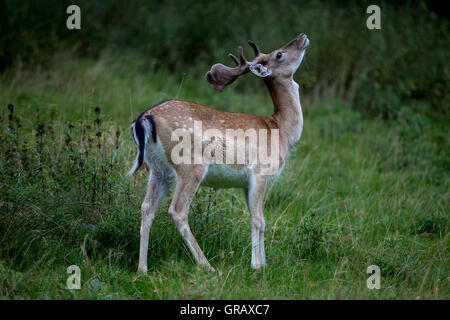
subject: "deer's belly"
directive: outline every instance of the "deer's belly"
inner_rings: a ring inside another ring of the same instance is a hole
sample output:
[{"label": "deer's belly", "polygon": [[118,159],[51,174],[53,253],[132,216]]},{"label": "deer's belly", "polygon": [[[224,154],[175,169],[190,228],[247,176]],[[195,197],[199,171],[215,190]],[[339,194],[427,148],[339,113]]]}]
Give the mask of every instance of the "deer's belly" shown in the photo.
[{"label": "deer's belly", "polygon": [[225,164],[210,164],[207,173],[202,182],[201,185],[204,186],[219,188],[246,188],[248,185],[248,168],[239,169],[235,169]]}]

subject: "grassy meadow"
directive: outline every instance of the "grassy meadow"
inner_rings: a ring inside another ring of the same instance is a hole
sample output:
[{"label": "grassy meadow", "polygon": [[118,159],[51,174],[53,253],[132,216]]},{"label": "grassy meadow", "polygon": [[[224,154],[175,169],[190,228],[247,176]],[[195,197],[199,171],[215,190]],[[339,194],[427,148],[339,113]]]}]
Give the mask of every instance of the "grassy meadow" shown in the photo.
[{"label": "grassy meadow", "polygon": [[[0,299],[450,299],[449,241],[450,115],[450,25],[444,11],[435,7],[436,1],[380,1],[382,30],[367,30],[366,25],[368,1],[214,1],[200,0],[190,4],[180,0],[155,1],[135,0],[124,5],[122,1],[53,0],[39,1],[8,0],[0,2]],[[189,220],[192,231],[216,272],[212,273],[197,267],[168,215],[170,192],[158,211],[150,233],[148,277],[136,274],[139,251],[140,210],[147,183],[145,169],[130,179],[125,177],[137,154],[128,126],[143,110],[164,99],[183,99],[227,111],[271,115],[273,106],[263,82],[249,73],[221,93],[213,91],[203,77],[213,63],[233,64],[225,55],[243,44],[247,58],[252,57],[246,41],[252,38],[264,53],[281,46],[303,31],[312,42],[294,79],[299,83],[304,117],[304,131],[280,177],[267,192],[264,205],[267,266],[258,272],[251,269],[250,219],[241,190],[199,189],[191,207]],[[67,5],[78,4],[82,12],[81,30],[66,29]],[[81,267],[81,290],[69,290],[66,285],[69,265]],[[370,264],[381,267],[381,289],[369,290],[366,284]]]},{"label": "grassy meadow", "polygon": [[[150,236],[149,277],[136,275],[139,246],[140,206],[147,182],[144,170],[130,180],[124,176],[135,157],[135,147],[128,129],[130,122],[141,110],[162,99],[173,97],[203,103],[223,110],[252,112],[268,116],[272,110],[269,94],[240,94],[232,87],[220,94],[213,91],[203,79],[180,75],[146,74],[129,64],[105,60],[64,60],[56,71],[18,71],[1,76],[1,140],[0,297],[11,299],[300,299],[375,299],[449,299],[448,230],[448,152],[448,134],[445,128],[425,117],[412,113],[397,121],[388,123],[366,118],[342,101],[328,100],[312,104],[301,94],[305,120],[304,132],[279,180],[272,186],[265,199],[267,267],[260,271],[250,269],[250,230],[249,217],[242,194],[236,190],[200,189],[191,208],[190,223],[197,240],[217,272],[211,273],[197,267],[167,213],[169,195],[158,211]],[[82,283],[80,291],[66,289],[67,267],[73,264],[80,266]],[[369,290],[366,285],[368,266],[374,264],[381,268],[381,290]],[[261,81],[248,76],[244,81]]]}]

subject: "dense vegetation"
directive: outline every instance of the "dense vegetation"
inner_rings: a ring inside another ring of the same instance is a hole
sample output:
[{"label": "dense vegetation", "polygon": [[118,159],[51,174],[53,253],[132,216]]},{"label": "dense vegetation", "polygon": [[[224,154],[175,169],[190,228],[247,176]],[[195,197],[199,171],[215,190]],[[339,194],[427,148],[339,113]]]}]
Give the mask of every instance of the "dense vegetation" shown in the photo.
[{"label": "dense vegetation", "polygon": [[[312,44],[308,52],[306,67],[303,71],[302,88],[308,97],[336,96],[349,100],[353,106],[366,113],[388,119],[397,119],[407,102],[409,108],[422,111],[439,112],[438,116],[448,116],[449,94],[450,90],[449,51],[450,36],[448,19],[442,17],[443,11],[432,7],[424,1],[413,1],[395,5],[384,1],[381,5],[382,31],[371,31],[366,28],[366,7],[373,3],[369,1],[326,2],[322,1],[216,1],[202,0],[193,2],[181,0],[156,1],[136,0],[125,4],[119,0],[113,0],[100,2],[59,0],[35,1],[5,0],[0,8],[1,33],[0,46],[0,70],[12,65],[39,64],[51,69],[55,67],[54,53],[62,50],[71,52],[75,56],[88,55],[95,58],[113,55],[118,56],[131,51],[142,64],[142,72],[148,73],[158,70],[169,70],[178,74],[188,73],[200,78],[214,62],[227,60],[226,53],[235,51],[238,44],[244,44],[250,38],[260,44],[263,51],[273,50],[301,32],[307,33]],[[82,28],[78,32],[66,29],[66,9],[69,4],[79,4],[82,14]],[[254,84],[246,84],[242,89],[255,90]]]},{"label": "dense vegetation", "polygon": [[[134,1],[129,3],[72,1],[82,8],[82,31],[68,31],[65,27],[67,1],[6,1],[0,3],[0,271],[0,298],[91,298],[95,299],[236,298],[331,298],[450,299],[448,252],[449,198],[449,135],[448,131],[449,79],[448,20],[418,1],[395,6],[382,2],[382,31],[369,31],[365,26],[367,4],[349,1],[344,6],[338,2],[307,1],[301,5],[296,2],[197,2],[188,6],[180,1]],[[297,74],[305,119],[304,133],[280,179],[271,188],[265,200],[267,268],[258,272],[250,269],[250,227],[244,199],[238,190],[200,189],[191,208],[190,224],[201,247],[218,272],[212,273],[197,268],[167,214],[169,194],[158,212],[150,236],[149,277],[136,275],[139,244],[140,204],[147,184],[144,170],[131,180],[123,177],[135,158],[135,147],[128,130],[129,123],[146,107],[165,98],[182,98],[229,111],[243,111],[269,116],[273,107],[261,81],[249,75],[221,93],[214,92],[201,77],[213,62],[227,62],[226,54],[251,37],[266,51],[280,46],[301,31],[307,33],[312,42],[304,62]],[[67,267],[73,263],[81,267],[82,290],[66,289]],[[368,290],[366,268],[373,264],[381,266],[381,290]]]}]

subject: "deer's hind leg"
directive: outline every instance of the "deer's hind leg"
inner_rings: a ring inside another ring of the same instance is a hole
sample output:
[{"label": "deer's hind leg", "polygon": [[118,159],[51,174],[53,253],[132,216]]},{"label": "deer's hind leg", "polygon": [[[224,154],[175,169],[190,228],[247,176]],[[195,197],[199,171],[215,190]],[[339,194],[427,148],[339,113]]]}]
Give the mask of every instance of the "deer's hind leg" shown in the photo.
[{"label": "deer's hind leg", "polygon": [[189,206],[204,176],[206,168],[201,165],[197,165],[179,173],[172,201],[169,209],[169,213],[185,243],[191,252],[196,262],[212,271],[214,271],[195,239],[190,229],[188,221]]},{"label": "deer's hind leg", "polygon": [[141,206],[141,218],[140,241],[140,249],[138,271],[144,274],[147,274],[147,261],[149,238],[149,234],[156,211],[167,190],[167,186],[163,180],[158,174],[151,171],[149,177],[147,191],[143,202]]}]

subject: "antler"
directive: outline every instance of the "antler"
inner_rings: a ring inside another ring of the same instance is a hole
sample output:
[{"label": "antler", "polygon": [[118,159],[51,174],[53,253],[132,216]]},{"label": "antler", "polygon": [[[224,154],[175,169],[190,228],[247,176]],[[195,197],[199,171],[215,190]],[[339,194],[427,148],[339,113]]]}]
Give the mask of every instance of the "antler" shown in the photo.
[{"label": "antler", "polygon": [[255,56],[255,58],[259,56],[260,55],[260,51],[259,48],[253,41],[249,40],[248,41],[249,45],[253,48]]},{"label": "antler", "polygon": [[[238,48],[239,59],[231,53],[228,56],[233,60],[236,65],[234,68],[226,66],[222,64],[214,64],[211,68],[211,70],[206,73],[205,78],[212,86],[214,90],[221,91],[228,85],[234,82],[239,76],[248,72],[250,64],[246,59],[243,54],[243,49],[241,45]],[[255,54],[255,58],[259,56],[260,52],[258,46],[254,42],[249,40],[248,42],[253,49]]]}]

